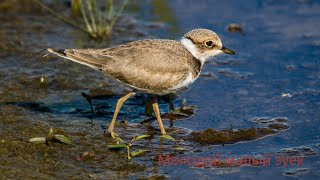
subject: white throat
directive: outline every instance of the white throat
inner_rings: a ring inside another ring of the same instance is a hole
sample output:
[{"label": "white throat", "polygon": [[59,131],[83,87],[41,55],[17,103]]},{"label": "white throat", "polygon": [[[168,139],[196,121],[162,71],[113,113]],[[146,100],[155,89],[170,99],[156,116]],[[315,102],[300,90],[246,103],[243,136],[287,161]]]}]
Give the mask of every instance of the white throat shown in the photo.
[{"label": "white throat", "polygon": [[189,52],[196,58],[200,60],[203,65],[205,61],[212,56],[218,55],[219,54],[223,51],[219,50],[213,50],[210,52],[199,53],[195,45],[191,40],[184,37],[182,37],[182,39],[180,41]]}]

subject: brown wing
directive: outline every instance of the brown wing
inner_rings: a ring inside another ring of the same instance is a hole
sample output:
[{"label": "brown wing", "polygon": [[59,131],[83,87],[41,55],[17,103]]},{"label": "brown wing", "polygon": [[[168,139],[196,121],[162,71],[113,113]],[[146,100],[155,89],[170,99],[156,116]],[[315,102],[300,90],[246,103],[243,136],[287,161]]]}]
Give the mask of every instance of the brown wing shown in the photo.
[{"label": "brown wing", "polygon": [[187,50],[183,48],[180,42],[165,40],[146,40],[142,41],[134,42],[123,46],[109,49],[101,52],[105,55],[110,56],[116,61],[107,64],[103,67],[103,71],[107,74],[124,83],[149,93],[160,94],[165,94],[171,88],[177,85],[180,81],[184,79],[189,72],[190,66],[188,60],[193,57]]},{"label": "brown wing", "polygon": [[193,70],[190,60],[194,61],[192,56],[178,41],[168,40],[145,40],[128,43],[117,47],[97,50],[89,49],[68,49],[52,52],[60,56],[77,62],[102,71],[109,76],[121,82],[133,87],[149,93],[160,94],[167,93],[168,90],[178,84],[189,72]]},{"label": "brown wing", "polygon": [[112,58],[107,56],[103,56],[98,54],[97,55],[95,50],[87,49],[66,49],[54,50],[50,48],[46,49],[50,52],[59,56],[73,61],[90,67],[94,69],[102,71],[103,64],[107,61],[112,61]]}]

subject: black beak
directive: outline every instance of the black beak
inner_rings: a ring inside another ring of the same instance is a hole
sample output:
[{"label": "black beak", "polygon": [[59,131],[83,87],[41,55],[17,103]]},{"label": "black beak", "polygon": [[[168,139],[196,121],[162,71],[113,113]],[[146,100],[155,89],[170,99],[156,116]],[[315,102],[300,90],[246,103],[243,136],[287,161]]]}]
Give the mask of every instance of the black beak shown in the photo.
[{"label": "black beak", "polygon": [[221,51],[227,54],[234,55],[235,53],[235,52],[223,46],[221,49]]}]

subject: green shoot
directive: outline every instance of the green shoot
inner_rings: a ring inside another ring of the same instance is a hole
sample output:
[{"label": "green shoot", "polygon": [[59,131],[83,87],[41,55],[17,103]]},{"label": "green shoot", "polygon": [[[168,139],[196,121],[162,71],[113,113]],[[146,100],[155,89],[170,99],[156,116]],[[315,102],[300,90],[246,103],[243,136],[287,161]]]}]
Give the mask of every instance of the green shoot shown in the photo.
[{"label": "green shoot", "polygon": [[[117,140],[117,144],[108,145],[108,148],[111,150],[126,148],[127,152],[127,158],[130,162],[131,159],[131,155],[133,158],[133,156],[137,156],[143,154],[147,152],[149,152],[149,150],[142,150],[134,151],[131,153],[130,154],[130,149],[133,144],[137,141],[142,139],[145,138],[149,137],[151,135],[140,135],[142,136],[134,137],[133,137],[131,141],[129,142],[131,143],[127,143],[120,138],[118,136]],[[124,142],[121,144],[119,144],[119,142]]]},{"label": "green shoot", "polygon": [[175,139],[171,136],[167,134],[165,135],[161,135],[160,138],[164,138],[172,141],[175,142]]},{"label": "green shoot", "polygon": [[118,10],[115,10],[113,0],[106,0],[106,6],[104,11],[100,10],[97,4],[97,0],[71,0],[71,6],[72,14],[81,14],[84,25],[79,25],[75,18],[73,21],[62,16],[57,12],[56,12],[44,4],[39,0],[34,1],[54,16],[63,22],[67,24],[77,28],[89,34],[92,38],[99,39],[108,38],[109,40],[112,30],[118,19],[122,14],[127,4],[128,0],[123,0]]},{"label": "green shoot", "polygon": [[49,143],[55,141],[69,145],[72,143],[71,140],[64,135],[60,134],[55,134],[54,135],[53,130],[51,127],[47,135],[47,137],[38,137],[30,138],[29,141],[30,142],[38,144]]}]

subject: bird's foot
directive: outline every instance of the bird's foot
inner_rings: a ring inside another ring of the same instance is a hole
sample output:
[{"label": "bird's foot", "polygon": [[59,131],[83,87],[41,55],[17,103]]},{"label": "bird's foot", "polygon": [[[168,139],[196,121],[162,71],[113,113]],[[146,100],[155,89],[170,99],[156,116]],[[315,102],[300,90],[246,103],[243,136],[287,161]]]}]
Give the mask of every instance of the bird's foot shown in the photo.
[{"label": "bird's foot", "polygon": [[119,134],[116,134],[113,130],[109,129],[107,130],[107,134],[111,136],[111,137],[115,139],[120,136],[117,135]]}]

